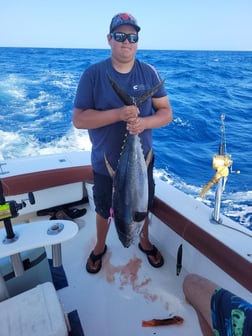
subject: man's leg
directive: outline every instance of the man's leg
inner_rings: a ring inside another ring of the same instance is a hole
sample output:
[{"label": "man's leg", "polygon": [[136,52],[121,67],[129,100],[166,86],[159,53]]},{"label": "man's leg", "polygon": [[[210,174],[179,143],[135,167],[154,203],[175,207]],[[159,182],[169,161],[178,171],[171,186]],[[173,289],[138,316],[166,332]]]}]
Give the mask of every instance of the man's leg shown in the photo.
[{"label": "man's leg", "polygon": [[209,280],[199,276],[195,274],[189,274],[184,278],[183,288],[185,296],[188,302],[193,306],[197,313],[199,320],[200,325],[204,336],[213,336],[213,331],[211,315],[211,299],[215,289],[219,287],[214,283]]},{"label": "man's leg", "polygon": [[104,251],[106,239],[109,228],[109,224],[108,219],[105,219],[98,214],[96,214],[96,221],[97,237],[97,241],[94,250],[93,250],[96,255],[103,252]]},{"label": "man's leg", "polygon": [[[105,219],[98,214],[96,214],[96,219],[97,239],[96,244],[92,252],[87,261],[87,267],[88,271],[95,274],[97,269],[100,270],[101,260],[101,258],[96,259],[95,257],[100,255],[102,258],[102,256],[106,251],[106,246],[105,248],[106,243],[106,239],[109,228],[109,226],[108,219]],[[93,260],[95,260],[93,263],[91,255],[93,255]]]},{"label": "man's leg", "polygon": [[[145,219],[142,229],[140,233],[140,241],[139,246],[140,250],[146,254],[150,264],[154,267],[160,267],[164,264],[164,260],[161,254],[157,248],[150,242],[149,237],[149,219],[148,215]],[[148,211],[150,211],[152,207],[154,198],[155,190],[155,184],[153,176],[154,158],[154,156],[149,164],[147,174],[148,172]]]},{"label": "man's leg", "polygon": [[100,269],[102,265],[102,258],[106,251],[106,239],[109,228],[109,224],[108,219],[109,218],[112,199],[112,179],[108,176],[101,175],[94,172],[94,182],[93,193],[96,210],[96,229],[97,231],[96,244],[87,261],[86,268],[88,272],[93,273],[97,273]]},{"label": "man's leg", "polygon": [[[163,265],[164,261],[162,256],[159,250],[153,250],[156,249],[149,239],[149,230],[148,228],[149,224],[149,220],[148,215],[145,220],[144,224],[140,233],[140,249],[145,253],[146,253],[148,258],[151,265],[155,267],[160,267]],[[153,251],[152,255],[148,253],[151,251]]]}]

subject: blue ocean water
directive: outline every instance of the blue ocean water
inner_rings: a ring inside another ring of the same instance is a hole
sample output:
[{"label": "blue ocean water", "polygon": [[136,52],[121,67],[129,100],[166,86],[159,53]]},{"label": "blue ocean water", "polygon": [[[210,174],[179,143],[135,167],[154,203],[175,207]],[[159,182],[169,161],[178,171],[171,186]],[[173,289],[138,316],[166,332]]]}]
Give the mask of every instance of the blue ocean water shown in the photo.
[{"label": "blue ocean water", "polygon": [[[252,125],[252,52],[210,51],[185,51],[139,50],[137,56],[142,60],[155,66],[163,78],[174,113],[174,120],[170,125],[154,130],[155,174],[179,189],[194,197],[198,196],[203,186],[214,176],[215,172],[212,168],[212,156],[218,153],[222,129],[221,114],[225,115],[226,150],[233,160],[232,171],[228,177],[222,203],[222,211],[240,223],[252,229],[252,183],[251,179],[252,167],[251,133]],[[110,56],[110,50],[80,49],[5,48],[0,48],[0,159],[37,155],[75,150],[85,150],[91,147],[86,131],[75,130],[72,123],[73,100],[78,82],[83,70],[93,63]],[[206,195],[205,202],[213,206],[215,186]]]}]

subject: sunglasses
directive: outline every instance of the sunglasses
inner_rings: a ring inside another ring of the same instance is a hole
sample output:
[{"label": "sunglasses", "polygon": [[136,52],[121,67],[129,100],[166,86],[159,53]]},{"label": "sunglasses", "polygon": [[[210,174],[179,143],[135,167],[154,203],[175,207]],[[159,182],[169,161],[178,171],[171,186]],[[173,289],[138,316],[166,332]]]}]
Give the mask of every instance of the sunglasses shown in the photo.
[{"label": "sunglasses", "polygon": [[132,33],[128,34],[120,32],[112,32],[114,33],[110,33],[110,36],[114,38],[115,40],[115,41],[119,42],[123,42],[127,39],[130,43],[136,43],[138,40],[138,34],[136,33]]}]

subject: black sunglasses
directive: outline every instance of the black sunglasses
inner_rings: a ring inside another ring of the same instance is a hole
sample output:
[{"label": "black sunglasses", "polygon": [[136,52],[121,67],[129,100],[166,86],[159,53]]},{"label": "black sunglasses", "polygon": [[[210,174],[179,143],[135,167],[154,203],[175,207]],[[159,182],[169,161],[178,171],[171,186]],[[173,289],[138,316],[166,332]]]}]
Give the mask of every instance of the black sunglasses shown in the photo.
[{"label": "black sunglasses", "polygon": [[136,33],[132,33],[128,34],[120,32],[113,32],[109,34],[111,35],[110,36],[114,38],[116,40],[114,41],[120,42],[124,42],[127,38],[130,43],[136,43],[138,40],[138,34]]}]

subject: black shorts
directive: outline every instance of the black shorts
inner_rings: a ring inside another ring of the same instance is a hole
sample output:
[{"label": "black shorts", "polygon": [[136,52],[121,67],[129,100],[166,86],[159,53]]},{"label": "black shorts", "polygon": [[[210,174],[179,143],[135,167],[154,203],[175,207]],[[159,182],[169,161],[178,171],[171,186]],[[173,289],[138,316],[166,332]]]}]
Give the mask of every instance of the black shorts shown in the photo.
[{"label": "black shorts", "polygon": [[[94,175],[94,181],[93,194],[95,206],[95,211],[102,217],[106,219],[110,217],[110,210],[112,206],[112,192],[113,182],[111,177],[106,175],[99,174],[93,171]],[[148,210],[150,210],[152,206],[154,197],[155,189],[155,185],[153,175],[154,157],[148,167],[148,181],[149,191],[148,206]]]}]

